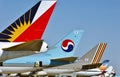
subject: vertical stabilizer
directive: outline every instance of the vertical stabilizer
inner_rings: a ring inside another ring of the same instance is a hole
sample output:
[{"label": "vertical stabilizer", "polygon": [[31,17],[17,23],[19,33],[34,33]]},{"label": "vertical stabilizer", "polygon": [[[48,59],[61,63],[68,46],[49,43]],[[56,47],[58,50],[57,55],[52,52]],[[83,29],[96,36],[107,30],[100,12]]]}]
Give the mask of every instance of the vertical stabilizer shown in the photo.
[{"label": "vertical stabilizer", "polygon": [[3,42],[25,42],[38,39],[41,39],[47,25],[50,17],[52,13],[57,1],[55,0],[44,0],[40,1],[34,6],[30,9],[24,14],[9,26],[3,31],[0,34],[0,41]]},{"label": "vertical stabilizer", "polygon": [[101,63],[103,64],[99,67],[100,70],[105,71],[107,69],[109,62],[109,60],[105,60]]},{"label": "vertical stabilizer", "polygon": [[92,64],[99,63],[103,54],[103,53],[105,50],[107,43],[101,43],[97,45],[93,48],[87,53],[82,57],[81,56],[80,62],[84,63],[85,64]]},{"label": "vertical stabilizer", "polygon": [[54,49],[48,51],[47,53],[50,54],[52,59],[55,59],[69,57],[73,57],[77,47],[78,47],[80,40],[81,42],[81,38],[82,36],[84,31],[82,30],[75,30],[73,31],[67,35],[57,43],[54,47]]},{"label": "vertical stabilizer", "polygon": [[107,43],[100,43],[98,46],[97,51],[94,56],[92,63],[99,63],[101,59],[107,45]]}]

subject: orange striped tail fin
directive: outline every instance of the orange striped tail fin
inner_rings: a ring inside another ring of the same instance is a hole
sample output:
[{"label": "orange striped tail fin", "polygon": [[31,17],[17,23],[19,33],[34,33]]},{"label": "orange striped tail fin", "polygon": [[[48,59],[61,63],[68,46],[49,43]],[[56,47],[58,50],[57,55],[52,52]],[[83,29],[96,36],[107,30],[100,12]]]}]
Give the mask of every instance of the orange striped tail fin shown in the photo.
[{"label": "orange striped tail fin", "polygon": [[94,64],[99,63],[104,52],[107,45],[107,43],[100,43],[98,44],[94,47],[88,52],[80,58],[80,63],[83,63],[84,65],[87,64]]},{"label": "orange striped tail fin", "polygon": [[97,48],[96,54],[95,54],[93,59],[92,64],[99,63],[104,52],[107,45],[107,43],[100,43]]}]

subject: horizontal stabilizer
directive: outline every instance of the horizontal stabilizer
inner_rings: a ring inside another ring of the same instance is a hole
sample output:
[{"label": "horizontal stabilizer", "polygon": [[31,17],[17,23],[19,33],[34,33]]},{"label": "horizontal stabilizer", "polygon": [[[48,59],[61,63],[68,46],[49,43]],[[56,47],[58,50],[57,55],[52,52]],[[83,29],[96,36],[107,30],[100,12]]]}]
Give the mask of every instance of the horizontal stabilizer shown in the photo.
[{"label": "horizontal stabilizer", "polygon": [[82,70],[91,69],[100,67],[102,64],[103,63],[97,63],[95,64],[90,64],[84,65],[82,66]]},{"label": "horizontal stabilizer", "polygon": [[63,58],[51,59],[53,61],[60,61],[63,62],[61,61],[66,62],[73,62],[78,58],[76,57],[67,57]]},{"label": "horizontal stabilizer", "polygon": [[63,65],[67,64],[72,63],[78,58],[76,57],[63,57],[65,58],[61,58],[51,59],[51,62],[49,66],[52,66],[50,67],[55,66]]},{"label": "horizontal stabilizer", "polygon": [[17,45],[7,48],[3,48],[2,50],[7,51],[40,51],[43,41],[44,40],[35,40],[31,41]]}]

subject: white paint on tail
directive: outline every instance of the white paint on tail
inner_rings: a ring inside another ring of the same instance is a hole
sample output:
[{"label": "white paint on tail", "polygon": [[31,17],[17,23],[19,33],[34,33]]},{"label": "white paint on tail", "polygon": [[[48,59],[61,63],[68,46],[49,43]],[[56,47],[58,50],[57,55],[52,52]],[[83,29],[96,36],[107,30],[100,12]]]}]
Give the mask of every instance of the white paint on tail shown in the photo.
[{"label": "white paint on tail", "polygon": [[40,5],[34,18],[32,22],[33,23],[41,16],[53,5],[56,1],[42,1]]}]

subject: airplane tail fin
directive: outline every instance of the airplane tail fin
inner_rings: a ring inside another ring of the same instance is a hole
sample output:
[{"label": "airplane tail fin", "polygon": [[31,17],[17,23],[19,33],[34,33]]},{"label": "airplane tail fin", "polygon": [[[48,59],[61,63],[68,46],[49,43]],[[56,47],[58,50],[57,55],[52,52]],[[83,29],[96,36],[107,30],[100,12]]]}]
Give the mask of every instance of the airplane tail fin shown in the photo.
[{"label": "airplane tail fin", "polygon": [[13,23],[9,26],[3,31],[0,34],[0,41],[3,42],[25,42],[38,39],[41,39],[42,36],[48,23],[50,17],[56,4],[57,0],[44,0],[40,1],[34,6],[19,18]]},{"label": "airplane tail fin", "polygon": [[81,62],[85,64],[94,64],[99,63],[103,54],[103,53],[105,50],[107,43],[100,43],[93,48],[87,53],[82,57],[81,56],[80,62]]},{"label": "airplane tail fin", "polygon": [[98,46],[97,52],[95,54],[93,59],[92,64],[95,63],[99,63],[101,59],[107,45],[107,43],[100,43]]},{"label": "airplane tail fin", "polygon": [[105,71],[107,69],[109,62],[109,60],[105,60],[101,63],[103,64],[99,67],[100,70]]},{"label": "airplane tail fin", "polygon": [[48,51],[47,54],[50,54],[53,61],[58,60],[56,61],[61,60],[66,60],[73,59],[72,56],[73,58],[76,48],[77,48],[82,36],[84,31],[82,30],[77,30],[73,31],[69,34],[66,36],[61,40],[54,46],[55,48],[51,50]]},{"label": "airplane tail fin", "polygon": [[111,60],[104,60],[102,63],[102,65],[107,67],[110,61]]}]

